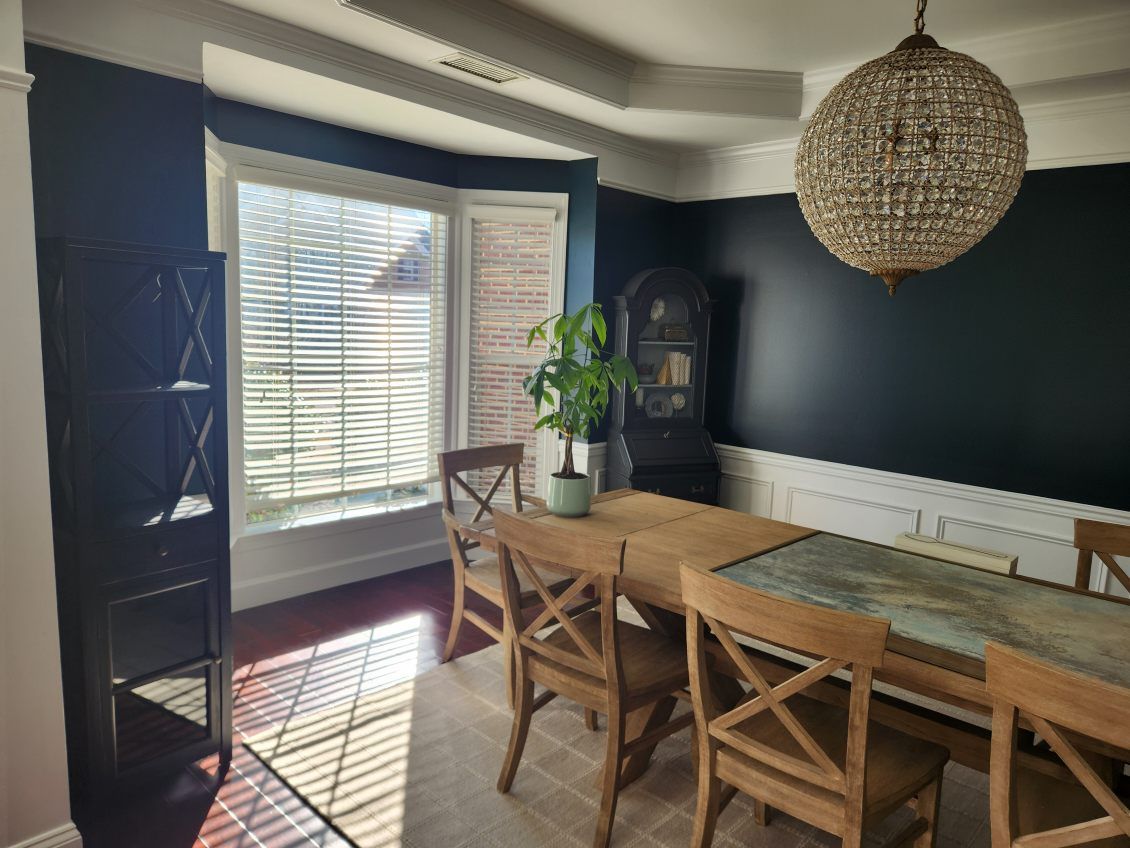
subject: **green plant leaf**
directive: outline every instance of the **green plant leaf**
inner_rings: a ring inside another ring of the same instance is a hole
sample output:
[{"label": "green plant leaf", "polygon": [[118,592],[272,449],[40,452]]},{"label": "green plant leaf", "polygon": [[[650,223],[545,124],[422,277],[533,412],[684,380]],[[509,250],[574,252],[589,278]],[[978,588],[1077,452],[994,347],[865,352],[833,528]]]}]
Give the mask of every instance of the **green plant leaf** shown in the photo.
[{"label": "green plant leaf", "polygon": [[607,328],[600,304],[592,303],[590,310],[590,318],[594,334],[600,346],[605,343],[607,334]]}]

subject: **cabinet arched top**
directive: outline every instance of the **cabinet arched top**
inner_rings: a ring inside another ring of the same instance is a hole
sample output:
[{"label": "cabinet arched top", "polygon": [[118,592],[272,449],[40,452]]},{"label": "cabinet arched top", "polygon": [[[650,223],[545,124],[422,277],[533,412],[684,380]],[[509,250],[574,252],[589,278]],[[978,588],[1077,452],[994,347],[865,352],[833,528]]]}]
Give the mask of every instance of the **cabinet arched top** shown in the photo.
[{"label": "cabinet arched top", "polygon": [[697,276],[687,269],[676,267],[664,267],[644,270],[633,276],[625,286],[622,293],[614,298],[615,305],[619,308],[634,308],[647,301],[656,293],[669,290],[672,283],[686,288],[694,296],[698,312],[710,312],[714,302],[709,296],[704,286]]}]

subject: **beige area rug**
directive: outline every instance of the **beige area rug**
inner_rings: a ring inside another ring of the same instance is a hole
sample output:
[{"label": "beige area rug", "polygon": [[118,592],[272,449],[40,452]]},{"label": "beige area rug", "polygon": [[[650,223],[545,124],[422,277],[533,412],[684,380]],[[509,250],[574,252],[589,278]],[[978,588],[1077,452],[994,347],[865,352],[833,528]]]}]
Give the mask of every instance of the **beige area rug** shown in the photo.
[{"label": "beige area rug", "polygon": [[[466,847],[591,846],[599,794],[595,786],[604,750],[604,733],[586,730],[580,708],[558,698],[536,714],[511,795],[501,795],[494,789],[512,724],[503,691],[501,649],[496,646],[432,670],[412,680],[343,703],[247,740],[252,750],[341,833],[362,848],[451,848]],[[660,743],[648,774],[622,791],[613,832],[613,846],[688,846],[695,800],[688,730]],[[951,763],[944,788],[939,848],[988,848],[986,777]],[[721,816],[714,846],[774,848],[837,846],[840,841],[779,813],[768,828],[753,824],[750,800],[739,794]]]}]

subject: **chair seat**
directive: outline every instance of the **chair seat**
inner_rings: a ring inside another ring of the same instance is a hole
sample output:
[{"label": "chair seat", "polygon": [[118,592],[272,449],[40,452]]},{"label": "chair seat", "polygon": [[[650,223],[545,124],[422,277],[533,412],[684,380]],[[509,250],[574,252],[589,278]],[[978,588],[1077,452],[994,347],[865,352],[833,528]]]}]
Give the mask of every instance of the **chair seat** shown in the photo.
[{"label": "chair seat", "polygon": [[[490,600],[499,606],[503,605],[500,567],[497,557],[491,556],[472,560],[465,570],[464,575],[467,587]],[[573,581],[560,573],[535,567],[535,572],[551,592],[558,593]],[[521,602],[525,606],[540,599],[533,584],[523,572],[517,571]]]},{"label": "chair seat", "polygon": [[[620,621],[618,631],[626,697],[630,710],[632,704],[649,701],[687,686],[689,677],[685,646],[651,629]],[[563,677],[568,678],[576,690],[567,694],[594,708],[605,704],[607,697],[607,685],[605,681],[539,655],[532,655],[529,660],[531,676],[538,682],[551,688]],[[590,610],[572,620],[577,628],[589,641],[598,653],[603,651],[600,610]],[[542,639],[550,646],[581,656],[570,635],[559,628]]]},{"label": "chair seat", "polygon": [[[883,819],[938,776],[949,758],[949,753],[945,748],[876,723],[869,722],[864,809],[865,827]],[[729,782],[728,775],[739,774],[744,785],[765,787],[755,797],[786,812],[790,811],[789,799],[802,796],[808,803],[803,807],[821,813],[825,823],[811,822],[827,828],[843,817],[843,796],[795,777],[751,758],[723,743],[718,750],[718,776]],[[842,771],[845,765],[848,719],[847,710],[796,694],[783,703]],[[733,730],[766,746],[807,763],[812,760],[774,714],[768,709],[734,726]]]}]

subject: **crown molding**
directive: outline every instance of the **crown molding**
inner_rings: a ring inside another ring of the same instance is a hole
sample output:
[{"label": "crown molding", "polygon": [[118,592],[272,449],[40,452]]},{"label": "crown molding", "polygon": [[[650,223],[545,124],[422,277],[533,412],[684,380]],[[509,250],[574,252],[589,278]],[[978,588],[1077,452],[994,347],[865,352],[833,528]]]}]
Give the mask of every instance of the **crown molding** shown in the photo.
[{"label": "crown molding", "polygon": [[[1130,8],[1122,11],[1070,21],[945,43],[944,47],[970,55],[989,67],[1011,88],[1042,82],[1050,77],[1064,78],[1081,76],[1124,68],[1126,64],[1126,45],[1130,40]],[[879,54],[853,62],[804,72],[802,118],[809,117],[821,100],[838,81],[865,62]]]},{"label": "crown molding", "polygon": [[537,17],[494,0],[336,0],[341,6],[455,48],[463,50],[620,108],[628,106],[628,81],[636,67],[633,60],[549,23]]},{"label": "crown molding", "polygon": [[202,69],[157,62],[140,54],[113,49],[87,43],[79,43],[36,30],[25,30],[24,39],[28,43],[89,57],[145,71],[196,83],[202,82]]},{"label": "crown molding", "polygon": [[0,88],[12,90],[25,94],[30,91],[34,76],[23,71],[14,68],[0,67]]},{"label": "crown molding", "polygon": [[802,73],[657,64],[640,64],[632,77],[629,87],[629,108],[636,109],[791,119],[795,120],[800,111],[803,82]]}]

